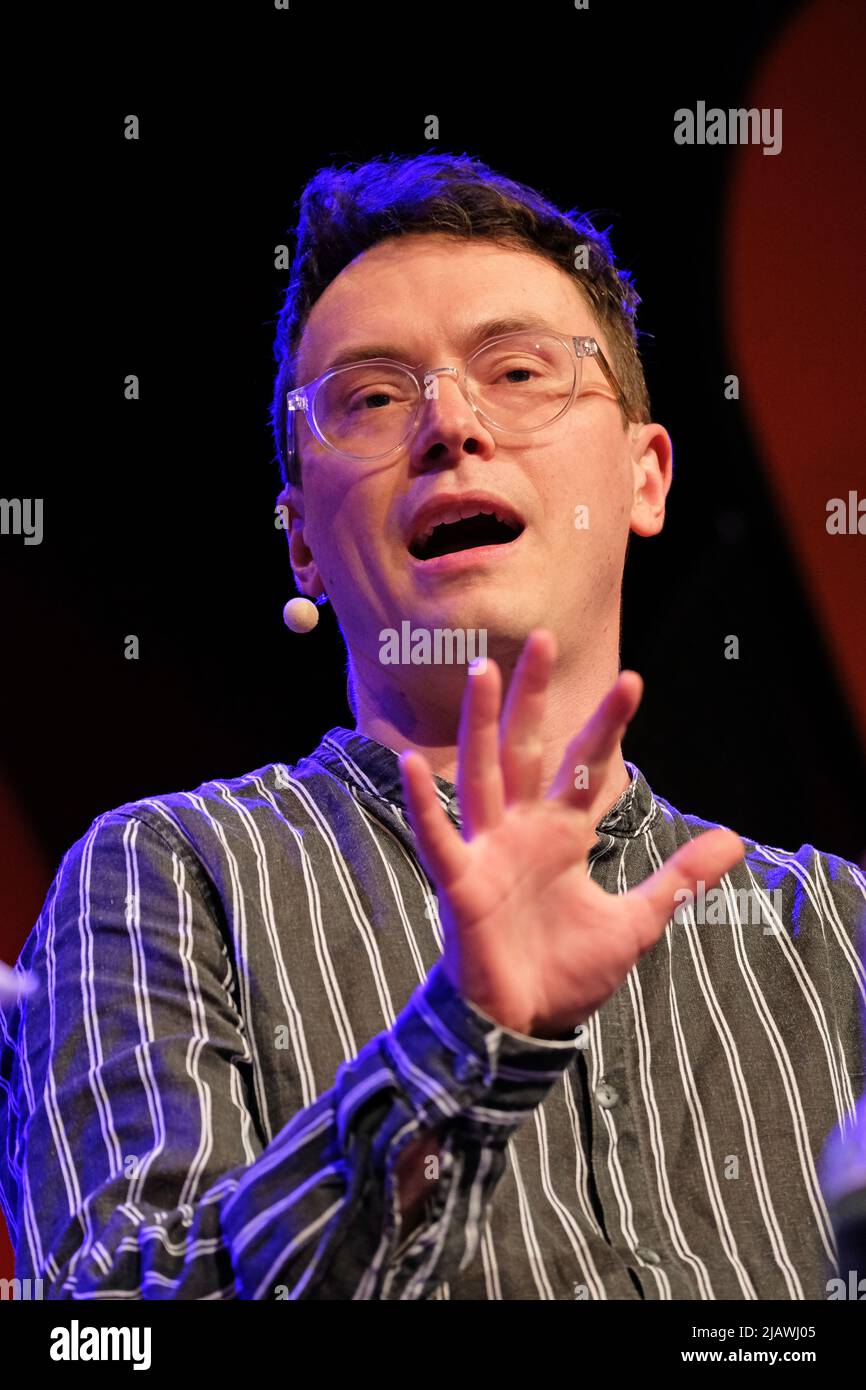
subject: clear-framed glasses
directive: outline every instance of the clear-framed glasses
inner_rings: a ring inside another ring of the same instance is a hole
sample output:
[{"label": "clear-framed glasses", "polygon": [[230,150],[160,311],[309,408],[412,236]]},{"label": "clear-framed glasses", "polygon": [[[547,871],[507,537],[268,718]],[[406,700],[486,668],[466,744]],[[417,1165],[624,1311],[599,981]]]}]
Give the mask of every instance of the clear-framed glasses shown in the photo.
[{"label": "clear-framed glasses", "polygon": [[343,457],[365,463],[384,460],[405,447],[419,426],[422,401],[438,396],[438,376],[449,375],[459,382],[470,407],[492,430],[521,435],[549,426],[567,411],[580,392],[585,359],[595,359],[627,418],[629,409],[622,390],[595,337],[560,335],[551,331],[524,330],[488,339],[466,359],[461,373],[456,367],[414,368],[388,358],[377,358],[333,368],[306,384],[288,392],[286,399],[290,420],[287,436],[288,465],[294,471],[297,458],[295,414],[303,412],[316,439],[328,450]]}]

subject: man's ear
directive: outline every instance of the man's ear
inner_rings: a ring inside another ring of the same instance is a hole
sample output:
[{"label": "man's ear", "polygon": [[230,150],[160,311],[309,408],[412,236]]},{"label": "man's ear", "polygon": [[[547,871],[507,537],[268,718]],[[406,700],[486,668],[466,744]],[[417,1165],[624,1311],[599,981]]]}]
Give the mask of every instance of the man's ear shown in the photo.
[{"label": "man's ear", "polygon": [[[276,503],[277,508],[283,508],[287,509],[291,500],[294,489],[292,484],[286,483],[277,496]],[[288,530],[290,526],[286,525],[285,529]]]},{"label": "man's ear", "polygon": [[673,447],[669,434],[660,424],[650,423],[638,428],[632,439],[632,462],[634,486],[632,507],[629,520],[629,530],[643,537],[658,534],[664,526],[666,497],[673,479]]},{"label": "man's ear", "polygon": [[307,542],[305,531],[306,518],[303,492],[295,484],[287,483],[278,495],[276,501],[276,524],[286,531],[291,566],[299,591],[309,598],[319,597],[325,592],[323,583],[311,550]]}]

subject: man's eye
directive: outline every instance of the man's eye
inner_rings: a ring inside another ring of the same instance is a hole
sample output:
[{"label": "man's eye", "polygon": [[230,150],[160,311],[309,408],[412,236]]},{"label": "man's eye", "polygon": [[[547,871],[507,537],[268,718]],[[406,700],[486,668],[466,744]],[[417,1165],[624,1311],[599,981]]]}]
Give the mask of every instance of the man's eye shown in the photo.
[{"label": "man's eye", "polygon": [[505,375],[510,379],[520,377],[524,380],[528,379],[531,374],[531,369],[527,368],[511,368]]},{"label": "man's eye", "polygon": [[343,401],[342,409],[348,413],[359,413],[369,409],[380,409],[393,402],[393,394],[387,389],[377,390],[366,388],[353,394]]}]

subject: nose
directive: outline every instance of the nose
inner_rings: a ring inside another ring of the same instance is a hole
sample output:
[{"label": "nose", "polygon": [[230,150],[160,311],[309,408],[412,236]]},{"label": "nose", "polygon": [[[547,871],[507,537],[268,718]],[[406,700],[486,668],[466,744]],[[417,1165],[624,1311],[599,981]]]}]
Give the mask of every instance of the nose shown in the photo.
[{"label": "nose", "polygon": [[468,399],[457,368],[442,367],[428,369],[423,378],[423,392],[419,403],[420,421],[413,443],[413,452],[417,458],[439,458],[444,451],[455,456],[463,452],[490,454],[495,448],[494,440]]},{"label": "nose", "polygon": [[451,367],[441,367],[439,368],[429,368],[424,377],[424,399],[434,399],[438,397],[438,377],[446,375],[450,376],[459,384],[459,372],[457,368]]}]

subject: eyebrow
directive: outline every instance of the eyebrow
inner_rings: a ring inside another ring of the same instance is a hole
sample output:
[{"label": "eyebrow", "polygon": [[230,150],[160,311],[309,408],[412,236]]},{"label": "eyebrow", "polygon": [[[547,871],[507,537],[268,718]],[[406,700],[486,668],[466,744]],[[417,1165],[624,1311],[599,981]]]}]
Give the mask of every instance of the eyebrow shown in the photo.
[{"label": "eyebrow", "polygon": [[[534,329],[552,332],[558,331],[541,315],[527,313],[521,315],[498,317],[475,324],[457,338],[458,346],[466,353],[489,338],[527,329]],[[393,344],[381,343],[365,343],[343,349],[334,355],[318,376],[337,367],[348,365],[374,358],[389,358],[407,366],[417,366],[422,364],[408,362],[402,348]]]}]

